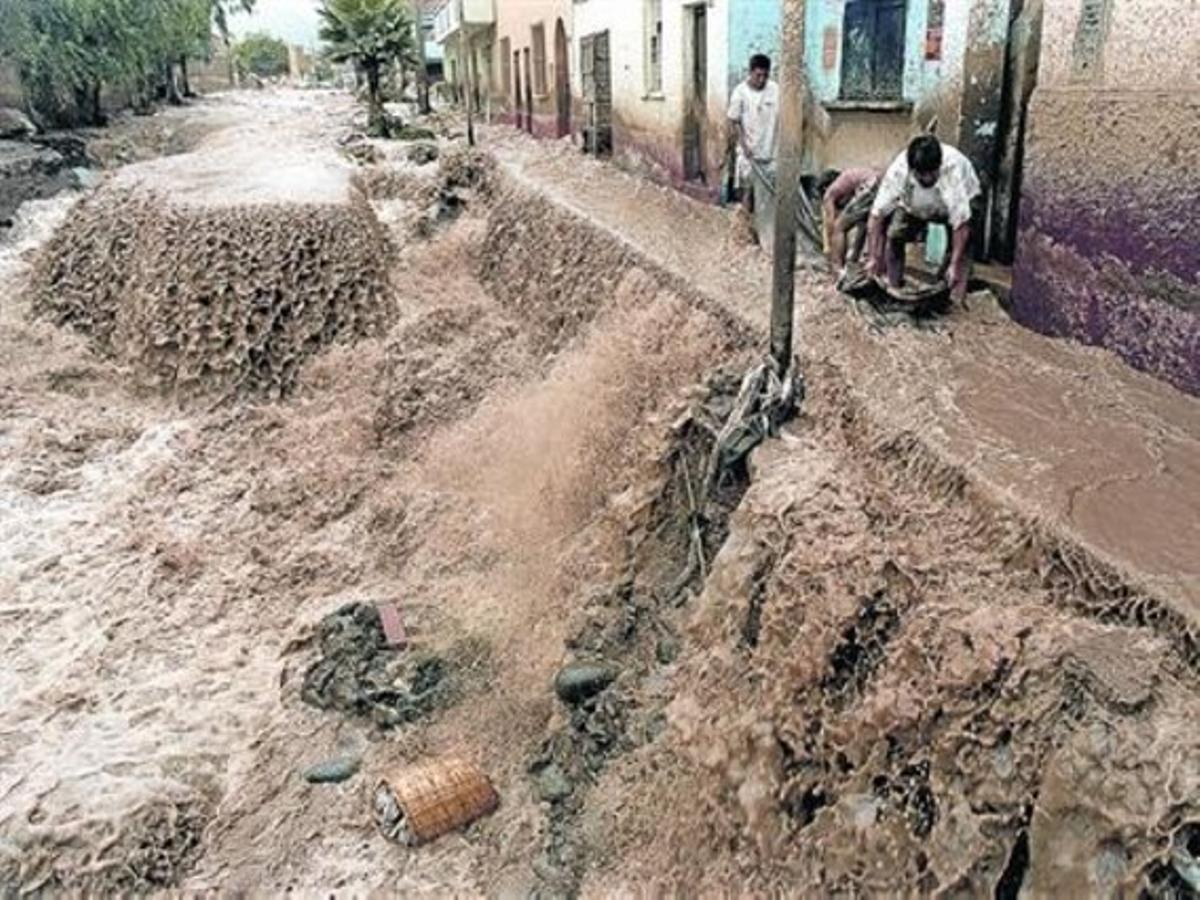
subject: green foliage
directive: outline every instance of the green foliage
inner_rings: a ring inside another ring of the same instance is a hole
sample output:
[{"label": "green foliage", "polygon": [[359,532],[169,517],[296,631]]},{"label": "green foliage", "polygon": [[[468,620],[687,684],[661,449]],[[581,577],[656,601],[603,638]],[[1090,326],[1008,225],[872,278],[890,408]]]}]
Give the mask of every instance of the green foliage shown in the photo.
[{"label": "green foliage", "polygon": [[254,33],[247,36],[232,47],[235,64],[242,75],[251,74],[266,78],[287,74],[289,67],[289,53],[287,44],[283,40],[264,33]]},{"label": "green foliage", "polygon": [[333,62],[351,62],[365,75],[367,83],[370,129],[374,134],[385,135],[390,128],[382,104],[381,81],[385,69],[393,65],[412,66],[417,62],[413,23],[405,0],[323,0],[319,13],[322,19],[320,38],[325,42],[328,56]]},{"label": "green foliage", "polygon": [[255,0],[0,0],[0,54],[16,63],[31,109],[51,124],[99,123],[99,100],[102,87],[123,89],[147,102],[154,92],[174,92],[174,66],[189,58],[207,57],[213,28],[223,29],[230,8],[251,8]]}]

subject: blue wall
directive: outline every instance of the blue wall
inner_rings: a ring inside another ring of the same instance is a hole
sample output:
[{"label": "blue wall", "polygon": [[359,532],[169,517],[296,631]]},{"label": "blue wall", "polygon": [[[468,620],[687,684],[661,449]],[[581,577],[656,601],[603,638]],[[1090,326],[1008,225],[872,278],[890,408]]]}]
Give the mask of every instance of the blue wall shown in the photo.
[{"label": "blue wall", "polygon": [[[810,85],[816,100],[824,102],[839,99],[842,29],[845,0],[808,0],[806,26],[806,59]],[[729,0],[729,37],[730,45],[728,81],[730,90],[745,77],[748,58],[755,52],[767,53],[777,64],[779,57],[781,0]],[[903,94],[905,99],[914,102],[919,100],[929,85],[936,84],[939,64],[925,62],[924,58],[928,5],[928,0],[909,0],[906,23],[906,57]],[[836,51],[833,68],[825,69],[826,30],[831,28]]]}]

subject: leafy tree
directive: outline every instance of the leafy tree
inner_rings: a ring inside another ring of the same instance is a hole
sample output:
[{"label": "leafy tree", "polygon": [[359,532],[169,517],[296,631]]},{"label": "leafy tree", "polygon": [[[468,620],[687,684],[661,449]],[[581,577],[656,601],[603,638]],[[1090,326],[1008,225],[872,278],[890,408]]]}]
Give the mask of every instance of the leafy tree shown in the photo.
[{"label": "leafy tree", "polygon": [[265,33],[257,33],[248,35],[234,45],[233,54],[235,63],[241,75],[252,74],[265,78],[280,76],[287,73],[289,69],[289,54],[288,45],[282,40]]},{"label": "leafy tree", "polygon": [[368,93],[369,133],[386,137],[390,130],[384,108],[381,87],[383,73],[391,65],[412,66],[415,60],[415,47],[413,23],[404,0],[323,0],[319,13],[322,19],[320,37],[327,44],[329,58],[335,62],[352,62],[365,77]]},{"label": "leafy tree", "polygon": [[213,24],[227,46],[230,42],[230,31],[228,23],[229,14],[240,11],[247,13],[253,12],[257,0],[207,0]]},{"label": "leafy tree", "polygon": [[102,124],[101,94],[105,87],[129,90],[138,106],[148,107],[155,98],[182,103],[177,73],[187,94],[187,60],[207,57],[213,29],[227,28],[227,15],[235,9],[251,9],[255,0],[0,0],[0,54],[15,63],[25,89],[29,111],[46,125]]}]

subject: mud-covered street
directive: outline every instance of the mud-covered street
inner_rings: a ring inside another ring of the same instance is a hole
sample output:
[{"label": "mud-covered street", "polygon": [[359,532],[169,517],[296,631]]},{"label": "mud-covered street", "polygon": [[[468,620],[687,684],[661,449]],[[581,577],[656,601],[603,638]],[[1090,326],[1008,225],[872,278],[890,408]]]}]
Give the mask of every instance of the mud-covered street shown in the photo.
[{"label": "mud-covered street", "polygon": [[[1055,410],[1023,419],[1024,450],[999,425],[982,440],[942,408],[1004,412],[986,372],[964,372],[953,353],[1033,354],[1060,382],[1089,414],[1111,404],[1125,429],[1103,449],[1118,469],[1151,446],[1156,477],[1186,470],[1200,434],[1194,401],[1118,372],[1110,359],[1025,337],[983,296],[936,328],[919,330],[834,306],[830,287],[801,271],[800,352],[809,391],[797,418],[718,483],[702,516],[696,502],[714,440],[746,369],[762,352],[762,251],[734,246],[718,261],[703,249],[732,217],[497,127],[472,151],[452,116],[434,122],[434,140],[370,141],[354,133],[352,99],[340,92],[270,90],[196,101],[187,151],[117,167],[91,189],[25,204],[0,250],[0,894],[181,891],[593,895],[635,891],[862,894],[1185,896],[1200,885],[1200,656],[1194,635],[1194,508],[1164,487],[1159,506],[1175,525],[1154,559],[1127,553],[1147,528],[1107,515],[1108,481],[1054,433]],[[495,812],[416,848],[387,841],[373,819],[377,786],[414,762],[463,759],[488,776],[500,800]],[[1063,523],[1039,477],[1079,479]],[[942,384],[897,412],[920,378],[914,358]],[[334,760],[351,774],[314,784],[311,768]],[[399,616],[404,641],[386,635],[380,607]],[[593,186],[566,195],[571,176]]]}]

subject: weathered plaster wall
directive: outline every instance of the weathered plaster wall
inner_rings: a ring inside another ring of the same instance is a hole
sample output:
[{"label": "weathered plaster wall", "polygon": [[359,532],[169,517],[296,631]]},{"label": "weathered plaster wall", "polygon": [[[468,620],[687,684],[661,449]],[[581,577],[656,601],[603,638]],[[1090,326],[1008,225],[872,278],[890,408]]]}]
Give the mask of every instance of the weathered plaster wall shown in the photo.
[{"label": "weathered plaster wall", "polygon": [[[1002,47],[1011,0],[944,0],[941,53],[937,59],[926,59],[926,42],[931,0],[909,0],[905,25],[905,57],[902,97],[912,105],[912,111],[831,111],[828,134],[815,136],[810,149],[810,162],[816,166],[887,165],[914,132],[936,117],[939,137],[957,144],[959,139],[964,97],[964,69],[969,43],[978,43],[979,28],[983,34],[999,33]],[[821,103],[835,103],[840,99],[843,31],[846,0],[809,0],[806,21],[806,51],[807,73],[814,98]],[[780,12],[780,0],[730,0],[729,77],[730,87],[745,77],[745,66],[751,52],[763,52],[778,60]],[[997,78],[1003,71],[1002,59],[996,70]]]},{"label": "weathered plaster wall", "polygon": [[1191,393],[1200,393],[1200,178],[1200,6],[1168,0],[1110,0],[1109,17],[1097,31],[1078,32],[1085,0],[1046,3],[1039,84],[1031,105],[1013,297],[1014,316],[1039,331],[1109,347],[1133,364]]},{"label": "weathered plaster wall", "polygon": [[651,177],[711,198],[719,189],[728,90],[726,80],[728,45],[728,0],[715,0],[706,7],[707,51],[707,121],[705,129],[705,182],[700,185],[686,183],[683,168],[683,131],[687,53],[685,30],[688,3],[679,0],[663,0],[662,91],[648,92],[646,41],[646,0],[586,0],[575,5],[571,63],[573,85],[580,85],[580,40],[588,35],[607,30],[610,36],[613,101],[614,156],[619,162]]},{"label": "weathered plaster wall", "polygon": [[[556,137],[557,105],[555,95],[556,62],[555,57],[555,36],[557,20],[561,19],[568,37],[568,66],[573,68],[572,0],[519,0],[519,2],[498,2],[497,18],[492,47],[491,90],[493,118],[511,124],[517,124],[514,102],[514,77],[512,73],[512,53],[530,51],[532,68],[533,26],[540,24],[544,29],[546,53],[546,92],[533,92],[533,116],[534,134],[545,137]],[[510,43],[507,57],[502,57],[501,48],[506,37]],[[572,91],[578,93],[578,85],[572,73]],[[521,79],[523,89],[525,75],[522,61]]]}]

